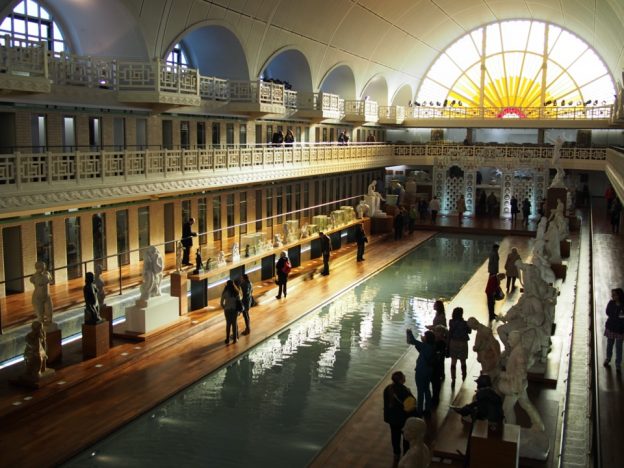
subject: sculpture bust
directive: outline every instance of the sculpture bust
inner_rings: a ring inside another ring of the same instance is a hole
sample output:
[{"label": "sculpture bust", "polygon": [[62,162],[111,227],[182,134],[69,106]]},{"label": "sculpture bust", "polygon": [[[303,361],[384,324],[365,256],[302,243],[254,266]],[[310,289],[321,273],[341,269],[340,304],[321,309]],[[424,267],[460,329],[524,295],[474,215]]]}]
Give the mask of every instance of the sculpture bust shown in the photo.
[{"label": "sculpture bust", "polygon": [[49,292],[49,285],[52,281],[52,275],[48,272],[44,262],[39,261],[35,263],[35,272],[30,278],[30,282],[35,286],[32,295],[32,304],[38,321],[42,323],[43,327],[47,329],[52,325],[52,321],[53,307],[51,298]]},{"label": "sculpture bust", "polygon": [[410,447],[406,454],[401,458],[398,464],[398,468],[429,468],[431,461],[431,456],[428,446],[424,443],[424,439],[427,429],[427,425],[422,419],[415,417],[408,417],[402,430],[404,437],[409,443]]},{"label": "sculpture bust", "polygon": [[85,284],[83,288],[83,294],[85,302],[84,320],[86,324],[93,325],[101,321],[102,319],[99,312],[99,306],[97,300],[98,291],[94,281],[95,281],[94,274],[91,272],[87,272],[85,276]]},{"label": "sculpture bust", "polygon": [[33,321],[31,325],[31,330],[25,337],[26,346],[24,351],[25,373],[24,377],[28,380],[37,381],[46,370],[47,357],[46,348],[46,336],[43,324],[39,321]]},{"label": "sculpture bust", "polygon": [[147,300],[151,297],[160,296],[161,294],[160,287],[162,279],[163,265],[163,259],[158,249],[154,246],[149,246],[145,252],[143,262],[143,282],[141,286],[141,300]]}]

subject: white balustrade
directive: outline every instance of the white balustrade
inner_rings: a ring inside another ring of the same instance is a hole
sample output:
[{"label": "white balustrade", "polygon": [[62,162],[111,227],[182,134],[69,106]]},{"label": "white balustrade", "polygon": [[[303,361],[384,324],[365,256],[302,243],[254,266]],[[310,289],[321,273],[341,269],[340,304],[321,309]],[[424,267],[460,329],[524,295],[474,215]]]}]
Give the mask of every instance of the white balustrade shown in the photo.
[{"label": "white balustrade", "polygon": [[48,77],[46,42],[36,42],[12,38],[10,35],[0,36],[0,73],[37,77]]}]

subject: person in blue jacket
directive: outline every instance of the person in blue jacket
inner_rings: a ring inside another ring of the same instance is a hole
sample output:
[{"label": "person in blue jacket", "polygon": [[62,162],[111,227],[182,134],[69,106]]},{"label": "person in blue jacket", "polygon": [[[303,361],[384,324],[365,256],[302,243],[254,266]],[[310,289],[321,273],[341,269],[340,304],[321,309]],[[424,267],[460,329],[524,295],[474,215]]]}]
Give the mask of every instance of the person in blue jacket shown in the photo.
[{"label": "person in blue jacket", "polygon": [[407,329],[407,343],[415,346],[419,353],[416,363],[415,372],[415,379],[417,390],[417,414],[427,416],[431,414],[432,396],[430,386],[434,360],[435,348],[435,334],[431,331],[426,331],[422,342],[416,339],[411,329]]}]

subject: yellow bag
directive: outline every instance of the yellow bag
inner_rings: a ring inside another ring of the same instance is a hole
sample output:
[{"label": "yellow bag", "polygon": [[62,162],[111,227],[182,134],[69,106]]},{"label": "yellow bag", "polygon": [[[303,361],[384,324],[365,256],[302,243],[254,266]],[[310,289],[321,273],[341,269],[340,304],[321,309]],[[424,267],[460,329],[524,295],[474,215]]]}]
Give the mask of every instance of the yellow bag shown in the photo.
[{"label": "yellow bag", "polygon": [[415,397],[411,395],[408,395],[403,401],[403,410],[407,413],[411,413],[417,410],[417,401]]}]

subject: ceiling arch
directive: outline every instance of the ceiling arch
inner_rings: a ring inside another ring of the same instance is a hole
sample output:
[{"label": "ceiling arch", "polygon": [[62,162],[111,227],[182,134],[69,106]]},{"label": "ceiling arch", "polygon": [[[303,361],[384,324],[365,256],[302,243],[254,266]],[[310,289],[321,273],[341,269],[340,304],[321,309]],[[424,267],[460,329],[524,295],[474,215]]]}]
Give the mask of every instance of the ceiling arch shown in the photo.
[{"label": "ceiling arch", "polygon": [[326,73],[321,82],[319,89],[323,92],[331,93],[340,95],[343,99],[352,100],[356,99],[356,91],[355,78],[352,68],[345,64],[337,64]]},{"label": "ceiling arch", "polygon": [[386,79],[383,75],[379,74],[372,77],[366,84],[363,88],[360,98],[363,99],[369,99],[376,102],[380,105],[388,105],[388,85]]},{"label": "ceiling arch", "polygon": [[294,91],[307,92],[313,92],[311,72],[307,58],[302,52],[294,48],[286,47],[272,55],[267,61],[262,68],[261,76],[265,79],[277,79],[289,83]]}]

